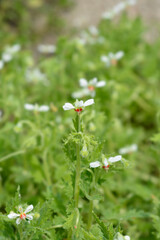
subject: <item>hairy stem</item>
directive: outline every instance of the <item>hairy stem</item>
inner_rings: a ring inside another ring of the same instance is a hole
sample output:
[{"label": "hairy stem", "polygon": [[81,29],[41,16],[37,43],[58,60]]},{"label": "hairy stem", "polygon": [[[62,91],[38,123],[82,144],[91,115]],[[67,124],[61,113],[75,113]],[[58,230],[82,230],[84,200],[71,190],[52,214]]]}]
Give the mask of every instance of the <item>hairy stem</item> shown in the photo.
[{"label": "hairy stem", "polygon": [[[79,198],[79,191],[80,177],[81,173],[80,160],[80,146],[79,142],[76,146],[77,164],[76,162],[76,172],[75,187],[74,197],[75,203],[75,208],[78,208]],[[77,122],[78,120],[77,125],[77,132],[80,132],[80,116],[78,113]]]}]

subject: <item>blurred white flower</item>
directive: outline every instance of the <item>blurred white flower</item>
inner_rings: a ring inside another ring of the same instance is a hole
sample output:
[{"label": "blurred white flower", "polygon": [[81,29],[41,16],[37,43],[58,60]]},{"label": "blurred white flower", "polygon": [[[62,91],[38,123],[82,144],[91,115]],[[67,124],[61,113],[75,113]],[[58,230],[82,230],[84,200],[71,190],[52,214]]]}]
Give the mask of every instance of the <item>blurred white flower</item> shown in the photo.
[{"label": "blurred white flower", "polygon": [[127,0],[127,4],[130,5],[135,5],[137,2],[137,0]]},{"label": "blurred white flower", "polygon": [[47,54],[51,54],[55,53],[56,49],[56,46],[54,45],[48,45],[40,44],[40,46],[39,44],[37,48],[40,53]]},{"label": "blurred white flower", "polygon": [[3,68],[4,64],[4,63],[1,59],[0,61],[0,70]]},{"label": "blurred white flower", "polygon": [[125,148],[120,148],[119,151],[120,154],[125,154],[134,152],[138,150],[138,148],[137,144],[132,144],[132,145],[124,147]]},{"label": "blurred white flower", "polygon": [[119,3],[114,7],[112,11],[114,12],[112,13],[116,15],[124,10],[125,10],[126,6],[127,6],[126,3],[127,2],[121,2]]},{"label": "blurred white flower", "polygon": [[110,157],[109,159],[105,158],[104,161],[103,169],[104,167],[104,169],[108,169],[110,165],[111,164],[115,162],[121,161],[122,158],[121,155],[118,155],[114,157]]},{"label": "blurred white flower", "polygon": [[12,210],[8,216],[9,219],[16,219],[16,223],[17,225],[21,223],[22,220],[27,220],[30,224],[30,220],[33,220],[33,214],[27,214],[33,210],[33,205],[29,205],[24,212],[23,208],[20,206],[18,207],[18,211],[19,213],[18,214],[13,212]]},{"label": "blurred white flower", "polygon": [[90,26],[88,29],[90,33],[94,36],[97,36],[99,33],[98,29],[94,26]]},{"label": "blurred white flower", "polygon": [[46,85],[48,85],[48,81],[46,75],[39,70],[41,69],[36,68],[34,69],[28,69],[26,72],[26,81],[30,83],[32,82],[34,83],[41,82],[45,84]]},{"label": "blurred white flower", "polygon": [[118,60],[119,60],[124,56],[124,52],[122,51],[117,51],[119,52],[115,53],[110,52],[108,55],[108,56],[103,55],[102,57],[101,55],[101,61],[105,63],[107,66],[108,67],[111,65],[117,65]]},{"label": "blurred white flower", "polygon": [[99,161],[94,161],[96,162],[91,162],[90,164],[90,168],[96,168],[101,166],[101,165]]},{"label": "blurred white flower", "polygon": [[102,18],[107,19],[111,19],[115,16],[114,15],[112,11],[108,11],[108,12],[103,13]]},{"label": "blurred white flower", "polygon": [[26,104],[25,103],[24,108],[29,111],[41,112],[45,112],[49,111],[49,106],[45,105],[38,106],[40,105],[37,104],[31,105],[33,104]]},{"label": "blurred white flower", "polygon": [[130,237],[128,235],[124,236],[118,232],[114,238],[114,240],[130,240]]},{"label": "blurred white flower", "polygon": [[89,81],[85,80],[87,79],[81,78],[79,81],[80,87],[81,87],[84,89],[73,93],[72,96],[74,98],[78,98],[82,97],[87,96],[95,97],[96,92],[95,91],[96,88],[100,88],[105,86],[106,84],[106,82],[104,81],[98,81],[97,78],[94,78]]},{"label": "blurred white flower", "polygon": [[65,105],[63,107],[64,110],[69,110],[73,109],[78,113],[82,112],[86,106],[90,106],[90,105],[94,104],[94,99],[90,99],[84,102],[82,100],[80,101],[76,100],[75,104],[73,105],[70,103],[65,103]]},{"label": "blurred white flower", "polygon": [[12,46],[7,46],[2,54],[2,59],[4,62],[8,62],[12,60],[14,55],[16,54],[14,53],[17,53],[21,48],[22,47],[18,44],[16,44]]}]

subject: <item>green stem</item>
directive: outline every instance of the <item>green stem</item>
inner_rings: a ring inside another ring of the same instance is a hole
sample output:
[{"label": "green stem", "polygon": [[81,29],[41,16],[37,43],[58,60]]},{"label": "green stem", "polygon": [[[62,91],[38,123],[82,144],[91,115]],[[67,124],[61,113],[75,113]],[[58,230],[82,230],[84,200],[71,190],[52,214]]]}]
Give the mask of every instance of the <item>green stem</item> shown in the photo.
[{"label": "green stem", "polygon": [[[77,161],[76,166],[76,172],[75,187],[74,199],[75,201],[75,208],[78,208],[79,198],[79,191],[80,177],[81,173],[80,160],[80,146],[79,142],[76,146]],[[77,121],[77,132],[80,132],[80,116],[78,113],[77,119],[78,123]]]},{"label": "green stem", "polygon": [[90,200],[89,206],[89,210],[88,221],[88,227],[87,225],[88,232],[90,230],[92,223],[92,218],[93,204],[93,200]]},{"label": "green stem", "polygon": [[50,167],[49,169],[48,161],[47,157],[48,149],[44,152],[43,158],[43,162],[44,172],[48,185],[51,186],[52,184],[50,173]]},{"label": "green stem", "polygon": [[18,151],[7,155],[7,156],[0,158],[0,162],[2,162],[10,158],[18,155],[26,153],[25,152],[25,150],[20,150],[22,151]]}]

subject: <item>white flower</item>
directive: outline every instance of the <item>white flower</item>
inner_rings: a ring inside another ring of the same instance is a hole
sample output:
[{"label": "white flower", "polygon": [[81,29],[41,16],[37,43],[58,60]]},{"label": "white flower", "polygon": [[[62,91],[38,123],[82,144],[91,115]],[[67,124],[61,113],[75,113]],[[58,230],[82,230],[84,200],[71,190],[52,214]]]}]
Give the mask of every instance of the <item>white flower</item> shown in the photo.
[{"label": "white flower", "polygon": [[101,166],[101,165],[99,161],[94,161],[96,162],[91,162],[90,164],[90,168],[96,168]]},{"label": "white flower", "polygon": [[94,78],[89,81],[85,80],[87,79],[81,78],[79,82],[81,88],[82,86],[83,88],[84,89],[73,93],[72,96],[74,98],[80,98],[86,96],[87,96],[95,97],[96,91],[95,93],[95,88],[100,88],[105,86],[106,84],[106,82],[104,81],[97,81],[97,78]]},{"label": "white flower", "polygon": [[103,13],[102,18],[107,19],[111,19],[115,16],[114,15],[112,11],[111,12],[107,12]]},{"label": "white flower", "polygon": [[48,81],[45,74],[44,74],[37,68],[33,69],[28,69],[26,72],[26,78],[27,82],[36,82],[34,83],[38,82],[42,82],[46,84],[48,84]]},{"label": "white flower", "polygon": [[97,36],[99,32],[98,33],[98,29],[94,26],[90,26],[88,29],[90,33],[94,36]]},{"label": "white flower", "polygon": [[37,48],[40,53],[47,54],[53,54],[56,50],[56,46],[52,45],[48,45],[40,44],[40,46],[39,44]]},{"label": "white flower", "polygon": [[135,5],[137,2],[137,0],[127,0],[126,4],[127,3],[129,5]]},{"label": "white flower", "polygon": [[81,101],[83,100],[79,101],[77,99],[74,105],[73,105],[70,103],[65,103],[65,105],[63,107],[64,110],[69,110],[73,109],[78,113],[79,113],[83,110],[84,110],[85,107],[90,105],[94,104],[94,99],[90,99],[85,102]]},{"label": "white flower", "polygon": [[0,61],[0,70],[3,68],[4,64],[4,63],[1,59]]},{"label": "white flower", "polygon": [[137,144],[132,144],[132,145],[124,147],[124,148],[119,149],[119,153],[121,154],[125,154],[134,152],[138,150],[138,148]]},{"label": "white flower", "polygon": [[111,65],[116,65],[118,60],[119,60],[124,56],[124,52],[122,51],[120,51],[116,53],[115,54],[111,52],[107,55],[109,56],[102,55],[104,56],[101,56],[101,61],[105,63],[106,63],[107,67],[109,67]]},{"label": "white flower", "polygon": [[122,11],[125,10],[126,6],[126,3],[124,2],[120,2],[120,3],[116,5],[113,9],[113,13],[116,15]]},{"label": "white flower", "polygon": [[18,44],[16,44],[12,46],[7,46],[5,50],[2,54],[2,59],[4,62],[8,62],[11,61],[15,53],[17,53],[21,48],[22,47]]},{"label": "white flower", "polygon": [[13,212],[10,212],[9,216],[8,214],[8,218],[12,219],[16,219],[16,223],[17,225],[21,223],[22,220],[28,220],[29,223],[31,219],[32,221],[33,219],[33,214],[28,214],[29,212],[33,210],[33,205],[29,205],[24,212],[23,208],[20,206],[18,207],[18,211],[19,213],[18,214]]},{"label": "white flower", "polygon": [[121,160],[122,159],[121,155],[118,155],[114,157],[110,157],[109,159],[105,158],[104,161],[103,169],[104,167],[104,169],[108,169],[110,165],[111,164],[115,162],[117,162]]},{"label": "white flower", "polygon": [[114,238],[114,240],[130,240],[130,237],[128,235],[124,236],[118,232]]},{"label": "white flower", "polygon": [[29,111],[41,112],[45,112],[49,111],[49,106],[45,105],[43,105],[39,106],[38,104],[32,105],[34,104],[26,104],[25,103],[24,108]]}]

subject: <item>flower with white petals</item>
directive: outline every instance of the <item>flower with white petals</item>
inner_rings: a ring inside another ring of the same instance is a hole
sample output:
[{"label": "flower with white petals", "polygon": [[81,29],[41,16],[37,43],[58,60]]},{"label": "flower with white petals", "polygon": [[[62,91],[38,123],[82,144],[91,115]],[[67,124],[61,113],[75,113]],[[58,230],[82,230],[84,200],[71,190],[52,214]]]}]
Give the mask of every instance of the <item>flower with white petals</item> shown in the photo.
[{"label": "flower with white petals", "polygon": [[90,33],[94,36],[97,36],[99,32],[97,28],[94,26],[90,26],[88,29]]},{"label": "flower with white petals", "polygon": [[113,11],[113,14],[117,15],[118,14],[123,11],[124,11],[127,5],[126,2],[121,2],[119,3],[114,7],[112,11]]},{"label": "flower with white petals", "polygon": [[114,163],[115,162],[121,161],[122,157],[121,155],[118,155],[114,157],[110,157],[109,159],[105,158],[104,161],[104,165],[101,167],[107,170],[109,168],[110,164]]},{"label": "flower with white petals", "polygon": [[132,145],[124,147],[125,148],[120,148],[119,151],[120,154],[125,154],[135,152],[139,149],[138,148],[137,144],[132,144]]},{"label": "flower with white petals", "polygon": [[48,45],[40,44],[40,46],[39,44],[37,48],[40,53],[45,54],[51,54],[55,53],[56,49],[56,46],[54,45]]},{"label": "flower with white petals", "polygon": [[64,104],[63,108],[65,111],[68,110],[74,109],[77,113],[81,113],[84,109],[84,108],[93,104],[94,104],[94,99],[90,99],[84,102],[82,100],[80,101],[76,100],[75,104],[74,105],[70,103],[65,103],[65,106]]},{"label": "flower with white petals", "polygon": [[130,237],[127,235],[124,236],[118,232],[114,238],[114,240],[130,240]]},{"label": "flower with white petals", "polygon": [[4,62],[8,62],[12,60],[12,59],[16,52],[17,53],[21,48],[22,47],[18,44],[16,44],[12,46],[7,46],[5,50],[2,54],[2,59]]},{"label": "flower with white petals", "polygon": [[102,55],[104,56],[101,56],[101,61],[105,63],[106,63],[107,67],[111,66],[112,64],[113,66],[117,65],[118,60],[119,60],[124,56],[124,52],[122,51],[120,51],[116,53],[115,54],[111,52],[107,55],[109,56]]},{"label": "flower with white petals", "polygon": [[101,166],[101,165],[99,161],[94,161],[96,162],[91,162],[90,164],[90,168],[96,168]]},{"label": "flower with white petals", "polygon": [[94,78],[89,81],[85,80],[87,79],[81,78],[79,81],[80,87],[84,88],[83,89],[83,90],[75,92],[72,95],[72,97],[75,98],[87,96],[95,97],[96,92],[95,91],[96,88],[100,88],[105,86],[106,84],[106,82],[104,81],[98,81],[97,78]]},{"label": "flower with white petals", "polygon": [[19,206],[18,209],[19,214],[18,212],[18,214],[11,211],[9,215],[8,216],[9,219],[16,219],[16,223],[17,225],[21,223],[21,221],[26,220],[30,223],[30,220],[33,220],[33,214],[27,214],[33,210],[33,205],[29,205],[26,209],[25,212],[22,207],[23,206]]},{"label": "flower with white petals", "polygon": [[24,105],[24,108],[29,111],[41,112],[45,112],[49,111],[49,106],[45,105],[38,106],[40,105],[36,104],[32,105],[34,104],[28,104],[28,103]]},{"label": "flower with white petals", "polygon": [[135,5],[137,2],[137,0],[127,0],[127,5]]},{"label": "flower with white petals", "polygon": [[26,72],[26,81],[30,83],[32,82],[34,83],[41,82],[45,84],[46,85],[48,85],[48,81],[46,75],[39,70],[41,69],[36,68],[34,69],[28,69]]}]

